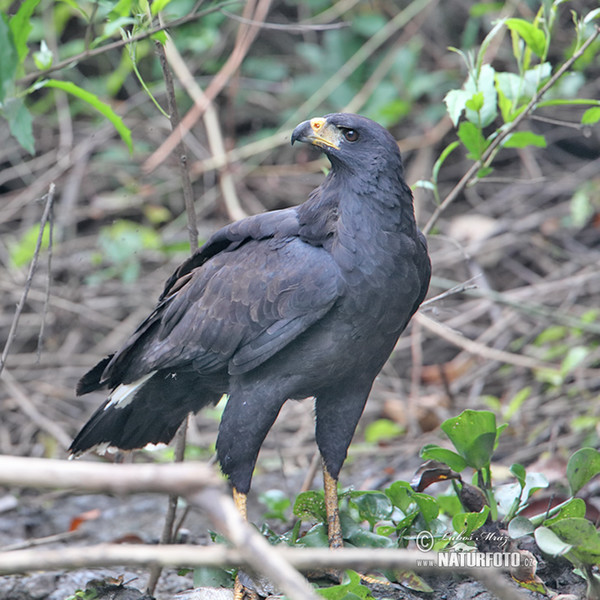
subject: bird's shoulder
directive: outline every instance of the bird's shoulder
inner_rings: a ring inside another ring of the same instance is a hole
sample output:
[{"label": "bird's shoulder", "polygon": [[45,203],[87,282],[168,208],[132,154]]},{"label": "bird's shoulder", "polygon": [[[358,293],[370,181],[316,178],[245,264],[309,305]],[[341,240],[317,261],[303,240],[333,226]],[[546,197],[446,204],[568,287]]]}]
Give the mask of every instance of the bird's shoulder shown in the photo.
[{"label": "bird's shoulder", "polygon": [[192,273],[216,255],[235,251],[251,240],[266,240],[276,238],[283,238],[296,236],[300,227],[296,207],[286,209],[276,210],[248,217],[230,224],[216,231],[203,245],[178,267],[165,284],[163,291],[159,299],[161,301],[177,291],[188,282]]}]

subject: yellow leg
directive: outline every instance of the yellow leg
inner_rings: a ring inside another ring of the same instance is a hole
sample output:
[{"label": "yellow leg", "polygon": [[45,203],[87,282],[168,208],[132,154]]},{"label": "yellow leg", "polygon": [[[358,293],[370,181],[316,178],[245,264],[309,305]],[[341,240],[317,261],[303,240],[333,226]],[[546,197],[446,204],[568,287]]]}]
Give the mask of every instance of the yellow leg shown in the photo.
[{"label": "yellow leg", "polygon": [[[237,575],[234,585],[234,600],[257,600],[259,595],[255,592],[244,587],[240,581]],[[247,494],[239,492],[234,486],[233,493],[232,491],[234,503],[243,519],[247,521]]]},{"label": "yellow leg", "polygon": [[337,485],[337,480],[332,477],[328,471],[324,463],[323,468],[324,491],[327,520],[329,545],[331,549],[341,548],[343,545],[343,540],[339,512]]}]

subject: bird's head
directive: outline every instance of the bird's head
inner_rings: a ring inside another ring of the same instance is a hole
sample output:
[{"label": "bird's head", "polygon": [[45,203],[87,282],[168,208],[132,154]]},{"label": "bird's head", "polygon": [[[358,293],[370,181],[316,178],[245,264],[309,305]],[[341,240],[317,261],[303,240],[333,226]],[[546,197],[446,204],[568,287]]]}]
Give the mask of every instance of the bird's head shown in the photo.
[{"label": "bird's head", "polygon": [[380,171],[390,167],[395,170],[402,168],[400,155],[396,141],[386,129],[368,118],[349,113],[336,113],[308,120],[300,124],[294,129],[291,139],[292,144],[297,141],[309,143],[318,147],[326,154],[335,168],[366,174]]}]

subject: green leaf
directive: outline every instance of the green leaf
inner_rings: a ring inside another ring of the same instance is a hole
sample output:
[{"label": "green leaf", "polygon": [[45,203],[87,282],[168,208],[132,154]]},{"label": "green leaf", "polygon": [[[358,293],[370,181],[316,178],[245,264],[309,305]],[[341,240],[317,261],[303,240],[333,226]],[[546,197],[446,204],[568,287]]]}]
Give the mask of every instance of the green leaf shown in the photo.
[{"label": "green leaf", "polygon": [[[10,257],[14,266],[18,268],[28,264],[32,259],[36,248],[40,230],[40,225],[38,224],[31,227],[25,232],[17,243],[10,245]],[[42,240],[41,249],[44,250],[48,248],[49,244],[49,225],[47,224],[44,229]]]},{"label": "green leaf", "polygon": [[308,491],[306,492],[301,492],[296,498],[293,509],[293,512],[296,517],[305,521],[317,521],[322,522],[326,521],[326,513],[324,495],[322,491]]},{"label": "green leaf", "polygon": [[452,151],[460,145],[458,141],[453,141],[442,151],[439,157],[434,164],[432,171],[432,177],[433,181],[437,181],[440,168],[443,164]]},{"label": "green leaf", "polygon": [[372,528],[378,522],[389,518],[393,511],[393,506],[388,496],[381,492],[377,491],[365,491],[363,492],[353,492],[350,494],[351,502],[355,505],[358,510],[359,514],[361,520],[366,520]]},{"label": "green leaf", "polygon": [[397,547],[396,542],[389,537],[375,533],[361,527],[357,527],[350,535],[344,535],[344,538],[351,544],[356,547],[377,548],[392,548]]},{"label": "green leaf", "polygon": [[265,492],[259,495],[259,501],[267,507],[267,510],[263,516],[266,519],[278,519],[286,523],[288,519],[287,511],[291,505],[291,502],[285,493],[280,490],[273,489]]},{"label": "green leaf", "polygon": [[193,580],[194,588],[205,587],[219,588],[220,587],[230,587],[232,583],[232,575],[222,568],[202,566],[193,569]]},{"label": "green leaf", "polygon": [[416,493],[412,496],[418,506],[422,515],[426,522],[428,524],[439,516],[439,508],[436,499],[428,494],[420,493]]},{"label": "green leaf", "polygon": [[600,472],[600,452],[593,448],[582,448],[574,453],[568,461],[566,473],[572,495],[575,495],[589,480]]},{"label": "green leaf", "polygon": [[311,528],[305,535],[299,538],[296,542],[297,545],[305,547],[324,548],[329,548],[329,542],[327,526],[323,523],[318,523]]},{"label": "green leaf", "polygon": [[569,349],[567,356],[563,360],[561,364],[560,373],[564,377],[574,370],[583,362],[590,352],[589,348],[582,346],[576,346]]},{"label": "green leaf", "polygon": [[596,8],[588,13],[589,14],[586,14],[582,21],[584,25],[589,23],[593,20],[600,17],[600,8]]},{"label": "green leaf", "polygon": [[454,472],[461,472],[466,468],[467,464],[464,458],[460,455],[453,451],[433,444],[424,446],[420,453],[421,457],[428,460],[435,460],[443,463],[449,466]]},{"label": "green leaf", "polygon": [[10,20],[10,28],[12,32],[16,50],[18,55],[19,63],[22,63],[28,54],[28,49],[27,42],[32,29],[31,21],[31,17],[40,0],[25,0],[20,5],[18,10]]},{"label": "green leaf", "polygon": [[12,89],[14,85],[14,80],[18,63],[18,54],[16,50],[12,33],[4,15],[0,13],[0,104],[4,102],[6,96]]},{"label": "green leaf", "polygon": [[505,21],[506,26],[512,31],[516,32],[524,40],[526,44],[538,57],[543,58],[546,50],[546,37],[543,31],[527,21],[523,19],[514,18],[510,18]]},{"label": "green leaf", "polygon": [[535,528],[531,521],[526,518],[521,516],[517,516],[510,521],[508,525],[508,533],[512,539],[517,539],[525,535],[529,535],[534,532]]},{"label": "green leaf", "polygon": [[457,417],[446,420],[441,425],[442,430],[446,433],[458,452],[465,460],[467,465],[477,470],[489,465],[498,433],[495,416],[493,412],[487,411],[466,410]]},{"label": "green leaf", "polygon": [[582,117],[581,122],[582,124],[589,125],[597,123],[600,119],[600,107],[594,107],[585,111]]},{"label": "green leaf", "polygon": [[32,124],[32,116],[21,98],[13,98],[6,103],[3,111],[9,125],[10,132],[26,151],[32,155],[35,154],[34,140]]},{"label": "green leaf", "polygon": [[526,471],[522,464],[515,463],[510,466],[510,471],[517,479],[521,487],[525,486],[526,475]]},{"label": "green leaf", "polygon": [[412,497],[414,493],[409,483],[402,481],[396,481],[389,486],[385,491],[386,496],[389,498],[393,505],[406,513],[413,501]]},{"label": "green leaf", "polygon": [[472,122],[464,121],[460,125],[458,131],[458,136],[468,151],[468,157],[474,160],[480,159],[487,146],[486,140],[484,138],[480,129]]},{"label": "green leaf", "polygon": [[586,513],[586,502],[580,498],[572,498],[572,499],[563,504],[555,515],[543,522],[544,526],[549,526],[558,521],[568,518],[584,518]]},{"label": "green leaf", "polygon": [[459,90],[450,90],[444,98],[448,113],[454,126],[456,127],[462,113],[465,108],[466,103],[472,95],[461,89]]},{"label": "green leaf", "polygon": [[321,588],[316,591],[327,600],[350,600],[361,599],[365,600],[371,596],[369,588],[361,584],[361,579],[359,574],[353,571],[349,570],[345,572],[344,582],[342,584],[325,588]]},{"label": "green leaf", "polygon": [[534,533],[535,539],[538,546],[543,552],[552,556],[558,556],[563,555],[572,549],[572,545],[567,543],[559,538],[550,528],[542,526],[536,529]]},{"label": "green leaf", "polygon": [[46,43],[43,39],[40,44],[40,50],[33,53],[33,58],[36,66],[39,70],[43,70],[47,69],[51,67],[53,63],[53,55]]},{"label": "green leaf", "polygon": [[133,147],[130,129],[126,127],[121,118],[113,110],[110,106],[99,99],[96,95],[81,88],[73,83],[51,79],[44,82],[44,87],[50,87],[62,90],[84,101],[97,110],[111,122],[127,146],[130,152],[133,153]]},{"label": "green leaf", "polygon": [[377,419],[366,426],[364,435],[366,443],[375,444],[381,442],[397,438],[404,433],[404,429],[395,422],[389,419]]},{"label": "green leaf", "polygon": [[151,8],[151,12],[152,16],[155,16],[167,6],[171,1],[172,0],[154,0],[152,3]]},{"label": "green leaf", "polygon": [[543,148],[547,146],[545,139],[542,135],[534,134],[533,132],[525,131],[519,131],[511,134],[502,142],[502,146],[508,148],[523,148],[529,146],[534,146]]},{"label": "green leaf", "polygon": [[465,90],[469,95],[469,99],[465,102],[466,116],[469,121],[481,128],[485,127],[491,123],[497,116],[497,95],[495,83],[495,71],[492,66],[488,64],[483,64],[477,75],[477,81],[470,77],[465,84]]},{"label": "green leaf", "polygon": [[513,398],[510,401],[503,415],[503,419],[509,420],[518,412],[525,401],[531,394],[532,390],[530,386],[526,386],[526,387],[517,392]]},{"label": "green leaf", "polygon": [[484,97],[483,92],[476,92],[470,99],[466,101],[465,106],[466,108],[476,112],[480,111],[484,104]]},{"label": "green leaf", "polygon": [[490,511],[490,507],[486,505],[480,512],[459,513],[452,518],[452,525],[455,531],[465,537],[469,537],[473,531],[483,526],[487,520]]},{"label": "green leaf", "polygon": [[593,523],[587,519],[574,517],[560,520],[549,526],[552,532],[557,535],[559,539],[566,544],[571,545],[570,553],[580,561],[587,565],[592,565],[600,563],[600,536]]}]

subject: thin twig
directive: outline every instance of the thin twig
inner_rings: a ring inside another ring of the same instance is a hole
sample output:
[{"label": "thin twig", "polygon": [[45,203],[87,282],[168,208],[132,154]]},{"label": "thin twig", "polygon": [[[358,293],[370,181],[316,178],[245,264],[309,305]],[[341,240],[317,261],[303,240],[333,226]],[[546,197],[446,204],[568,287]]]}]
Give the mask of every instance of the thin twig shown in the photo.
[{"label": "thin twig", "polygon": [[525,108],[508,127],[499,133],[484,152],[479,160],[475,162],[437,208],[423,229],[424,235],[429,232],[446,209],[471,182],[475,177],[480,168],[486,164],[503,142],[531,112],[535,109],[537,104],[549,89],[551,89],[558,80],[584,53],[600,34],[600,28],[596,27],[595,31],[578,50],[565,62],[533,97]]},{"label": "thin twig", "polygon": [[[200,105],[206,102],[205,94],[196,82],[192,74],[174,44],[169,40],[166,46],[166,54],[171,65],[181,83],[196,104]],[[224,163],[219,169],[219,184],[228,215],[231,220],[238,220],[247,216],[239,201],[231,173],[228,168],[228,164]],[[213,102],[208,102],[203,117],[210,149],[213,156],[226,156],[225,145],[219,124],[216,110]]]},{"label": "thin twig", "polygon": [[424,327],[454,345],[474,355],[488,360],[492,360],[534,370],[541,369],[559,369],[556,365],[549,364],[529,357],[489,347],[465,337],[459,333],[421,313],[417,313],[413,318]]},{"label": "thin twig", "polygon": [[[143,166],[144,172],[150,172],[163,162],[176,146],[179,139],[188,132],[204,112],[214,98],[218,95],[241,64],[247,53],[259,30],[259,25],[252,25],[240,24],[238,35],[232,52],[223,66],[211,81],[204,93],[204,99],[200,104],[195,103],[182,120],[180,127],[176,132],[171,133],[163,143],[146,161]],[[258,0],[254,12],[250,18],[254,22],[264,22],[270,6],[271,0]],[[249,1],[246,6],[254,7],[254,2]]]},{"label": "thin twig", "polygon": [[87,50],[76,55],[55,63],[52,67],[30,73],[17,80],[16,84],[19,86],[28,84],[35,80],[46,76],[52,73],[88,59],[112,50],[119,49],[130,43],[136,42],[152,36],[157,33],[170,28],[174,28],[199,19],[212,13],[220,11],[224,7],[233,4],[238,4],[240,0],[228,0],[216,6],[213,6],[197,13],[193,13],[154,28],[149,29],[129,38],[119,40],[93,49]]},{"label": "thin twig", "polygon": [[48,193],[45,196],[45,205],[40,224],[40,228],[32,260],[30,264],[22,295],[16,308],[7,339],[0,360],[0,375],[4,368],[10,348],[16,336],[17,328],[20,317],[24,308],[37,266],[42,246],[43,236],[46,224],[49,220],[53,204],[55,191],[55,184],[51,182]]}]

